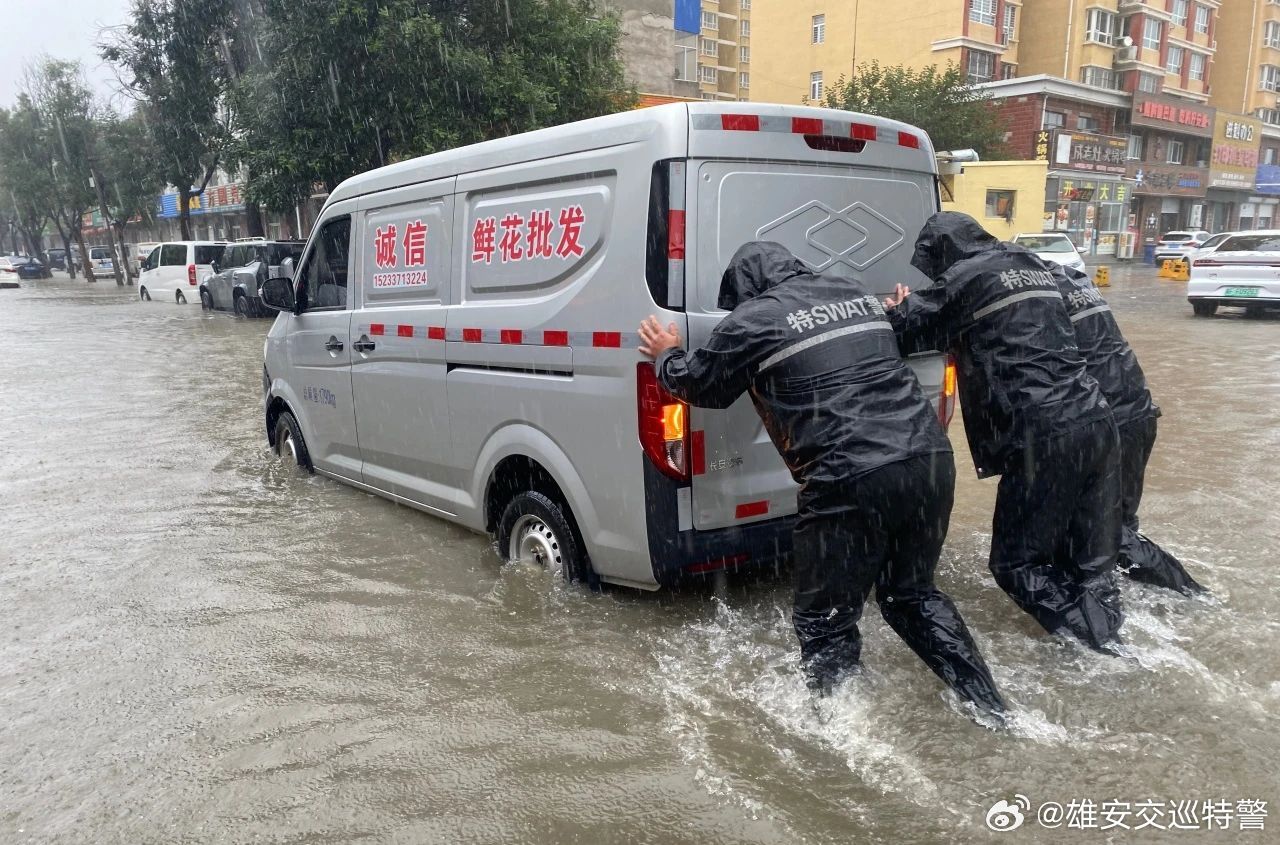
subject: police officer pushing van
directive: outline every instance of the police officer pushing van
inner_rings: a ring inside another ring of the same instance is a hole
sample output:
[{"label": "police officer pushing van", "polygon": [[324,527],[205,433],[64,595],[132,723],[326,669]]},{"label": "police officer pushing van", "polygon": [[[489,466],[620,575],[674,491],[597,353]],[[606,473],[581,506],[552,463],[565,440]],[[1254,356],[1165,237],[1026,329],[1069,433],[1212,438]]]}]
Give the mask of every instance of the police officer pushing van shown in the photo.
[{"label": "police officer pushing van", "polygon": [[824,693],[858,667],[862,650],[858,624],[865,600],[874,588],[884,619],[928,666],[961,696],[987,711],[1002,712],[1005,707],[988,669],[952,601],[933,584],[934,572],[947,530],[953,500],[954,468],[950,445],[930,405],[901,355],[880,301],[854,280],[813,273],[781,244],[757,241],[740,247],[723,275],[717,304],[728,311],[703,348],[685,352],[675,324],[664,329],[652,315],[640,328],[641,352],[656,359],[657,377],[668,392],[699,407],[725,408],[748,392],[771,438],[799,486],[799,519],[794,534],[795,603],[793,621],[809,686]]},{"label": "police officer pushing van", "polygon": [[1114,574],[1121,534],[1118,432],[1111,411],[1077,348],[1075,335],[1052,269],[1025,248],[999,242],[968,215],[942,211],[929,219],[918,238],[912,264],[935,283],[904,298],[905,288],[885,304],[905,352],[929,348],[950,351],[957,356],[960,400],[970,448],[979,477],[1001,476],[995,508],[989,565],[996,581],[1016,603],[1050,632],[1068,634],[1101,651],[1116,640],[1124,617]]}]

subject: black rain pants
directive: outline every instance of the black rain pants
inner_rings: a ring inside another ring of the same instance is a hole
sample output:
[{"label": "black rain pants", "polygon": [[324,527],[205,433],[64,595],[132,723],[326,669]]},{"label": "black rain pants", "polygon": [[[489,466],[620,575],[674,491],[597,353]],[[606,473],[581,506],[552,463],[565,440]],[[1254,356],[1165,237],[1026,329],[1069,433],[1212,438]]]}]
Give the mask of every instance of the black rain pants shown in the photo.
[{"label": "black rain pants", "polygon": [[1129,422],[1119,427],[1121,458],[1123,532],[1118,565],[1133,580],[1178,591],[1187,594],[1204,592],[1204,588],[1188,573],[1179,560],[1139,532],[1138,510],[1143,492],[1145,471],[1157,434],[1157,418],[1153,416]]},{"label": "black rain pants", "polygon": [[994,513],[990,567],[998,585],[1049,632],[1072,634],[1095,649],[1116,639],[1124,617],[1114,573],[1121,539],[1121,491],[1118,431],[1110,417],[1028,444],[1001,476]]},{"label": "black rain pants", "polygon": [[873,587],[884,620],[907,644],[957,694],[987,710],[1001,712],[1006,709],[988,669],[951,599],[934,585],[934,573],[945,538],[953,502],[955,477],[954,463],[951,453],[936,453],[890,464],[861,477],[842,490],[825,491],[803,512],[794,534],[795,603],[793,621],[800,644],[802,662],[814,686],[829,684],[860,664],[861,638],[857,625],[865,602]]}]

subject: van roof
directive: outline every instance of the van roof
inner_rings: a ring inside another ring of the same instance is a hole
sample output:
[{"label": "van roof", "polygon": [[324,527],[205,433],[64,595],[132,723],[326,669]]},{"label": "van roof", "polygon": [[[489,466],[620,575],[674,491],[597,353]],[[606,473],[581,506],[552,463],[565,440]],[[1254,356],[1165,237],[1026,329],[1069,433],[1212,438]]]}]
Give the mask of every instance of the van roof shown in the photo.
[{"label": "van roof", "polygon": [[[514,135],[427,155],[378,168],[346,179],[330,195],[325,205],[372,193],[474,171],[522,163],[548,157],[649,139],[663,134],[673,137],[685,137],[691,117],[724,115],[754,117],[757,131],[781,119],[822,120],[873,127],[894,137],[916,137],[921,151],[928,156],[923,168],[934,170],[933,149],[923,131],[911,125],[879,117],[839,110],[812,107],[757,103],[707,103],[678,103],[642,108]],[[747,129],[752,123],[736,124],[726,129]]]}]

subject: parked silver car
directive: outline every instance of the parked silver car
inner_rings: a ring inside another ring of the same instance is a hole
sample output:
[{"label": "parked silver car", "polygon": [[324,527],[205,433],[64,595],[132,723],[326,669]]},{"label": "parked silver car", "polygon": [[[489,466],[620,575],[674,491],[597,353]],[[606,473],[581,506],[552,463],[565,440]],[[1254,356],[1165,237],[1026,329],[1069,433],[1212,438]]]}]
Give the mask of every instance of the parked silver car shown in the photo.
[{"label": "parked silver car", "polygon": [[297,263],[305,244],[301,241],[276,241],[254,240],[237,242],[226,247],[221,257],[211,263],[214,273],[205,275],[199,293],[202,306],[205,310],[222,310],[231,311],[240,317],[261,316],[265,313],[260,303],[260,289],[264,281],[281,275],[281,267],[288,258]]}]

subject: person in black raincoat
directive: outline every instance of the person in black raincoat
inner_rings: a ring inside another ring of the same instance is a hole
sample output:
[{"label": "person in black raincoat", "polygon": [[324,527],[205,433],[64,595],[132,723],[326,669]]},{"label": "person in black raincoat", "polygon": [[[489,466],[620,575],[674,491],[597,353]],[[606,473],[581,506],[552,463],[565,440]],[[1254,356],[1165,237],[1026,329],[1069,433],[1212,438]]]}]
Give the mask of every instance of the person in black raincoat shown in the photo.
[{"label": "person in black raincoat", "polygon": [[1142,370],[1131,348],[1123,336],[1109,306],[1087,274],[1073,268],[1063,268],[1058,277],[1060,291],[1072,322],[1080,352],[1086,363],[1088,373],[1096,380],[1111,409],[1118,428],[1120,446],[1122,534],[1118,568],[1134,580],[1190,594],[1204,591],[1178,560],[1139,532],[1137,511],[1142,496],[1146,465],[1155,441],[1160,410],[1153,401]]},{"label": "person in black raincoat", "polygon": [[994,513],[990,568],[998,584],[1049,632],[1071,634],[1097,650],[1117,641],[1123,613],[1114,574],[1121,534],[1118,435],[1111,411],[1077,350],[1075,335],[1052,269],[1025,248],[999,242],[968,215],[945,211],[930,218],[917,239],[912,265],[935,282],[932,286],[885,301],[905,353],[931,348],[949,351],[957,357],[960,401],[970,448],[979,477],[1001,476]]},{"label": "person in black raincoat", "polygon": [[684,351],[675,324],[664,330],[653,316],[641,326],[641,352],[656,358],[656,373],[665,390],[697,407],[726,408],[746,391],[799,486],[799,521],[794,533],[795,625],[809,686],[824,692],[859,666],[861,641],[857,625],[866,598],[874,587],[883,618],[934,672],[963,697],[989,712],[1002,713],[1005,707],[989,671],[951,599],[934,586],[934,572],[946,533],[953,499],[954,465],[949,442],[914,376],[900,354],[880,301],[852,279],[814,274],[781,244],[757,241],[740,247],[723,275],[718,305],[730,311],[702,349]]}]

